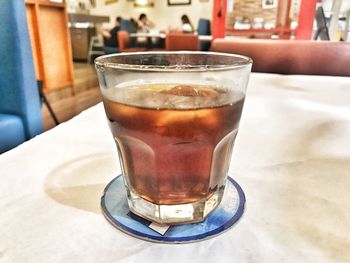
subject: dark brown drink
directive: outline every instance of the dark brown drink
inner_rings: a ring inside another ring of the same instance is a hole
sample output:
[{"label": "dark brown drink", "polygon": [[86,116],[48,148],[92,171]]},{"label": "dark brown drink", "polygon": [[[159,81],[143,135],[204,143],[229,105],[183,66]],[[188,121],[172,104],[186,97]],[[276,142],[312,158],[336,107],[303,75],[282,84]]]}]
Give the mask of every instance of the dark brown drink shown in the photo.
[{"label": "dark brown drink", "polygon": [[111,129],[119,150],[122,159],[123,169],[129,189],[149,202],[159,205],[185,204],[211,198],[212,194],[224,186],[234,141],[238,127],[245,95],[238,92],[199,85],[153,84],[113,89],[111,93],[104,92],[104,105]]}]

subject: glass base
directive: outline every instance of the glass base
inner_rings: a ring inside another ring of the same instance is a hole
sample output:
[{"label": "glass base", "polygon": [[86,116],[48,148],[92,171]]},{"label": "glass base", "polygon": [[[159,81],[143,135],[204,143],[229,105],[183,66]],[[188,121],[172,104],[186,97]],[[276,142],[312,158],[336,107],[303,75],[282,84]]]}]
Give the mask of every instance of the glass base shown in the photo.
[{"label": "glass base", "polygon": [[195,242],[214,237],[224,232],[233,226],[241,217],[244,211],[245,199],[244,193],[239,184],[230,177],[227,178],[227,182],[222,200],[217,208],[210,213],[205,220],[199,223],[167,225],[159,225],[136,215],[131,212],[128,205],[126,191],[122,176],[118,176],[109,183],[106,187],[103,195],[101,199],[101,204],[102,212],[105,217],[113,226],[127,234],[137,238],[149,241],[163,243],[182,243]]},{"label": "glass base", "polygon": [[202,199],[196,202],[184,204],[174,205],[158,205],[150,202],[140,197],[136,194],[131,191],[128,191],[128,203],[130,211],[137,215],[159,224],[173,224],[194,223],[203,221],[208,215],[211,212],[219,205],[222,199],[224,191],[224,186],[211,195],[210,199]]}]

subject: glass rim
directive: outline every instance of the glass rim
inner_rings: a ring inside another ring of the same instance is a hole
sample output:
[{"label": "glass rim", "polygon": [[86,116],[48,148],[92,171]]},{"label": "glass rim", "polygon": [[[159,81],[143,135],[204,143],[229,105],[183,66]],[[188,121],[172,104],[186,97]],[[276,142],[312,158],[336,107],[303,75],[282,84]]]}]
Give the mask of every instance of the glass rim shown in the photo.
[{"label": "glass rim", "polygon": [[[243,55],[226,53],[216,52],[192,51],[147,51],[145,52],[135,52],[119,53],[104,55],[97,57],[94,61],[96,67],[103,67],[123,70],[128,71],[140,71],[163,72],[195,72],[218,71],[225,71],[235,69],[243,68],[253,64],[253,60],[248,57]],[[118,63],[109,61],[109,59],[117,57],[129,57],[133,56],[154,55],[179,55],[177,54],[188,55],[201,55],[222,57],[229,58],[238,58],[242,60],[226,64],[206,65],[192,65],[188,64],[178,65],[146,65],[138,64]]]}]

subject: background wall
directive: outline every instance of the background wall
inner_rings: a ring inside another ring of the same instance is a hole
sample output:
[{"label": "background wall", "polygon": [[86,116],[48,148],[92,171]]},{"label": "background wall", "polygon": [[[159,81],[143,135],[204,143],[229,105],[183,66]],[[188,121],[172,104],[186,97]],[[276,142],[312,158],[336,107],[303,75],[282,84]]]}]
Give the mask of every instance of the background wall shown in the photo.
[{"label": "background wall", "polygon": [[[236,16],[247,18],[252,23],[254,18],[263,18],[265,23],[270,23],[275,24],[276,20],[277,12],[278,7],[266,9],[262,8],[262,0],[227,0],[232,3],[229,4],[227,20],[227,27],[233,27],[235,21]],[[289,16],[291,20],[297,22],[298,20],[300,5],[301,0],[292,0],[291,4],[291,8]],[[285,5],[286,0],[279,0],[278,3],[284,2]],[[332,1],[328,0],[326,1]]]},{"label": "background wall", "polygon": [[[330,13],[332,8],[333,0],[322,0],[322,5],[326,14],[326,16],[331,14]],[[350,10],[350,1],[348,0],[342,0],[341,11],[341,15],[345,15],[345,12],[349,10]]]},{"label": "background wall", "polygon": [[233,27],[235,21],[237,16],[242,17],[245,19],[248,19],[252,23],[254,18],[263,18],[265,22],[271,23],[275,23],[276,17],[277,8],[273,8],[265,9],[262,8],[262,0],[234,0],[233,3],[233,10],[228,10],[227,23],[227,27]]},{"label": "background wall", "polygon": [[[232,27],[236,16],[242,16],[247,18],[252,21],[253,17],[259,17],[263,18],[267,22],[274,22],[276,18],[277,8],[267,9],[262,9],[262,0],[228,0],[230,3],[231,8],[228,8],[228,14],[227,25]],[[293,21],[297,21],[299,12],[300,4],[301,0],[292,0],[290,16]],[[326,16],[330,17],[332,5],[334,0],[321,0],[320,2],[324,9]],[[345,16],[345,12],[350,11],[350,0],[342,0],[341,10],[340,15]],[[278,1],[284,1],[280,0]]]},{"label": "background wall", "polygon": [[168,6],[167,0],[154,0],[154,7],[144,8],[135,8],[132,1],[120,0],[116,3],[105,5],[105,0],[96,0],[96,7],[90,10],[90,14],[101,15],[106,15],[110,16],[112,22],[115,20],[116,16],[121,16],[124,18],[128,18],[134,17],[136,20],[141,13],[145,13],[149,18],[152,21],[156,24],[157,29],[168,29],[169,27],[174,28],[179,27],[181,23],[180,17],[184,14],[188,15],[195,28],[197,28],[199,18],[212,19],[212,10],[213,0],[209,0],[206,2],[200,2],[200,0],[192,0],[190,5],[172,6]]}]

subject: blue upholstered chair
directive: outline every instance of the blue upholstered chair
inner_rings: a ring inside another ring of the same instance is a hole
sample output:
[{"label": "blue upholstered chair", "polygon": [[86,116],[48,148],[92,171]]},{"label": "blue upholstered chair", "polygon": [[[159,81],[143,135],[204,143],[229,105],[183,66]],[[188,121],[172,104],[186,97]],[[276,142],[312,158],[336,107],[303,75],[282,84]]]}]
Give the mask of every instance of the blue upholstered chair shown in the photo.
[{"label": "blue upholstered chair", "polygon": [[210,27],[210,20],[206,19],[200,19],[198,25],[197,32],[198,30],[198,35],[209,35],[211,34]]},{"label": "blue upholstered chair", "polygon": [[[206,19],[200,19],[198,24],[198,28],[197,29],[198,35],[209,35],[211,34],[210,25],[210,20]],[[210,42],[204,41],[206,42],[200,42],[200,50],[203,51],[208,51],[210,47]]]},{"label": "blue upholstered chair", "polygon": [[0,154],[16,146],[42,132],[43,129],[38,90],[35,75],[26,17],[25,5],[23,0],[0,0],[0,18],[1,22],[0,31],[0,56],[1,60],[0,67]]}]

